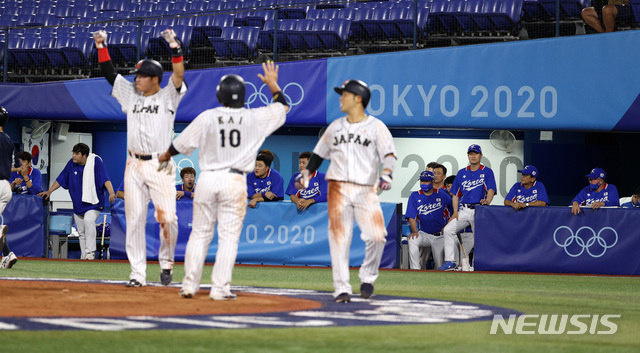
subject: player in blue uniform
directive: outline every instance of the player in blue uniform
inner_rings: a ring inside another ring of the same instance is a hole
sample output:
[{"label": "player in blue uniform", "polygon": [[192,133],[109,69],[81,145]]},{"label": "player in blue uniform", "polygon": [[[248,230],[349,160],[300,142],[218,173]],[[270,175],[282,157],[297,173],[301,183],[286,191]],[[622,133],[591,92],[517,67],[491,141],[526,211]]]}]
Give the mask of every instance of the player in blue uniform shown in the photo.
[{"label": "player in blue uniform", "polygon": [[589,185],[583,188],[572,201],[572,214],[577,215],[581,212],[580,209],[581,206],[588,206],[594,209],[607,206],[619,206],[619,195],[617,189],[614,185],[606,183],[606,172],[601,168],[594,168],[590,173],[585,176],[589,178]]},{"label": "player in blue uniform", "polygon": [[409,198],[405,216],[408,220],[411,229],[411,233],[408,237],[408,242],[410,257],[410,269],[421,269],[420,258],[420,249],[425,248],[427,253],[431,250],[436,269],[444,264],[444,241],[442,235],[443,229],[452,213],[452,203],[451,198],[445,190],[441,189],[436,189],[433,187],[434,175],[432,171],[423,171],[420,175],[420,190],[412,193]]},{"label": "player in blue uniform", "polygon": [[[0,106],[0,216],[12,198],[12,193],[9,181],[11,172],[15,171],[20,167],[20,163],[17,157],[15,147],[11,139],[3,130],[7,123],[9,116],[5,108]],[[11,268],[18,260],[14,253],[10,251],[6,242],[6,236],[8,232],[8,227],[2,223],[0,226],[0,248],[3,256],[0,264],[0,268]]]},{"label": "player in blue uniform", "polygon": [[[291,201],[297,205],[298,209],[304,210],[312,204],[320,202],[327,202],[327,183],[325,179],[325,173],[316,170],[310,177],[308,187],[304,189],[296,189],[296,179],[301,172],[297,172],[293,174],[286,190],[286,194],[290,196]],[[299,155],[299,170],[301,171],[305,169],[312,152],[304,152]]]},{"label": "player in blue uniform", "polygon": [[284,199],[284,180],[278,171],[270,168],[273,159],[272,154],[261,152],[256,159],[254,173],[250,173],[246,176],[249,199],[250,199],[249,206],[254,209],[258,202],[276,201],[280,201]]},{"label": "player in blue uniform", "polygon": [[630,201],[625,203],[621,204],[621,208],[623,208],[640,209],[640,186],[635,192]]},{"label": "player in blue uniform", "polygon": [[32,157],[30,153],[26,152],[21,152],[17,154],[22,165],[18,171],[11,173],[11,189],[18,194],[23,194],[36,195],[42,191],[42,178],[41,173],[39,170],[32,167],[31,162]]},{"label": "player in blue uniform", "polygon": [[518,170],[521,174],[521,182],[515,183],[506,196],[504,201],[504,205],[509,206],[517,210],[532,206],[547,206],[549,203],[548,195],[542,182],[537,181],[538,171],[536,167],[531,165],[527,165],[522,170]]},{"label": "player in blue uniform", "polygon": [[[494,174],[492,170],[481,163],[482,155],[482,151],[480,146],[476,144],[472,144],[468,149],[468,157],[470,165],[460,170],[457,174],[451,188],[453,212],[451,219],[444,229],[445,255],[445,263],[439,269],[445,271],[450,271],[456,269],[455,255],[456,245],[458,242],[456,234],[470,225],[475,234],[475,207],[478,205],[489,205],[495,195],[497,189]],[[465,246],[465,250],[470,251],[472,247],[466,248]]]},{"label": "player in blue uniform", "polygon": [[182,180],[182,184],[176,185],[176,189],[177,193],[176,197],[179,201],[182,197],[194,199],[196,173],[195,169],[191,167],[187,167],[180,170],[180,175]]},{"label": "player in blue uniform", "polygon": [[[98,156],[90,152],[89,147],[83,143],[77,143],[72,150],[72,158],[61,172],[50,189],[39,194],[46,199],[50,197],[51,193],[60,187],[68,190],[73,204],[74,220],[78,231],[81,250],[81,259],[94,260],[96,248],[96,221],[103,207],[103,196],[106,189],[109,194],[109,200],[112,204],[115,200],[115,193],[102,159]],[[89,176],[86,181],[84,177],[85,173]],[[85,167],[87,166],[92,167],[93,171]],[[94,174],[91,180],[90,174]]]}]

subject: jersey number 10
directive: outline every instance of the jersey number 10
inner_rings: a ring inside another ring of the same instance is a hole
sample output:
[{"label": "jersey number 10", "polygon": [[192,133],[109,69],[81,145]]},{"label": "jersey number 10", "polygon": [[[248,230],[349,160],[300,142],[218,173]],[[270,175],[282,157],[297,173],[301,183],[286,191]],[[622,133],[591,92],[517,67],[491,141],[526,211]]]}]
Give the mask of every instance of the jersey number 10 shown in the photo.
[{"label": "jersey number 10", "polygon": [[[238,147],[240,144],[241,140],[240,131],[235,129],[229,131],[228,137],[230,147]],[[222,129],[220,132],[221,147],[226,147],[226,143],[227,139],[226,130]]]}]

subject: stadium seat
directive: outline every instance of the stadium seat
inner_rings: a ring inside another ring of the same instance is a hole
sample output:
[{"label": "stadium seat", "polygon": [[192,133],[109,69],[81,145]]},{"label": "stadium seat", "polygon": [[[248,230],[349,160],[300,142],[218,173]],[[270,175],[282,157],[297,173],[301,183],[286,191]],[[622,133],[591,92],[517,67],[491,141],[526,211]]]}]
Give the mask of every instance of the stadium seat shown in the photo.
[{"label": "stadium seat", "polygon": [[287,37],[291,47],[291,52],[304,52],[309,50],[309,47],[306,42],[302,34],[307,31],[311,31],[313,27],[314,19],[300,19],[296,21],[296,27],[292,30],[285,33]]},{"label": "stadium seat", "polygon": [[237,38],[238,33],[240,29],[239,27],[223,27],[220,37],[210,37],[209,40],[214,48],[216,52],[216,56],[220,59],[225,60],[229,60],[233,59],[233,53],[229,47],[227,40]]},{"label": "stadium seat", "polygon": [[236,39],[232,39],[226,40],[229,47],[233,54],[234,59],[254,61],[257,56],[257,42],[260,29],[256,27],[240,27]]},{"label": "stadium seat", "polygon": [[372,8],[354,8],[354,16],[352,20],[350,37],[355,41],[362,41],[366,40],[370,38],[362,25],[362,21],[370,18],[372,14],[373,10]]},{"label": "stadium seat", "polygon": [[322,43],[325,51],[334,51],[345,52],[348,47],[348,40],[351,22],[350,20],[342,19],[331,19],[327,29],[323,31],[318,32],[318,36]]},{"label": "stadium seat", "polygon": [[390,7],[383,6],[374,8],[370,18],[359,21],[361,25],[368,38],[368,40],[375,41],[384,39],[384,35],[382,30],[380,27],[380,23],[389,19]]},{"label": "stadium seat", "polygon": [[508,0],[497,2],[496,11],[492,13],[489,13],[489,18],[493,23],[495,31],[502,32],[513,32],[519,27],[522,10],[522,6],[523,0]]}]

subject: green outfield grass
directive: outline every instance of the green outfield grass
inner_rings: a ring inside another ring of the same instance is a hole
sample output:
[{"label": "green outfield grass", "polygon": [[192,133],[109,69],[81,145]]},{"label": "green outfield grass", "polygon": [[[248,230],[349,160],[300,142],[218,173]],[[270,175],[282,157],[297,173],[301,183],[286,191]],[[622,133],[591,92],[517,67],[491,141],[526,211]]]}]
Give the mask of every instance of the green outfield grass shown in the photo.
[{"label": "green outfield grass", "polygon": [[[51,331],[38,332],[22,331],[16,332],[0,331],[0,351],[13,353],[28,352],[179,352],[396,352],[458,352],[462,353],[499,352],[640,352],[640,277],[620,277],[556,275],[382,271],[376,285],[377,294],[461,301],[506,307],[530,314],[621,314],[622,318],[613,320],[618,326],[617,333],[610,335],[521,335],[489,334],[491,322],[420,325],[279,329],[138,331],[118,332]],[[128,263],[90,262],[62,262],[21,259],[12,270],[0,270],[0,277],[67,278],[127,280],[130,269]],[[238,267],[234,271],[233,285],[311,289],[331,292],[331,271],[327,268]],[[159,265],[148,265],[148,281],[158,281]],[[174,268],[174,279],[179,281],[184,274],[182,265]],[[352,271],[352,286],[359,288],[357,271]],[[206,267],[204,283],[209,283],[211,267]],[[0,302],[0,308],[11,303]]]}]

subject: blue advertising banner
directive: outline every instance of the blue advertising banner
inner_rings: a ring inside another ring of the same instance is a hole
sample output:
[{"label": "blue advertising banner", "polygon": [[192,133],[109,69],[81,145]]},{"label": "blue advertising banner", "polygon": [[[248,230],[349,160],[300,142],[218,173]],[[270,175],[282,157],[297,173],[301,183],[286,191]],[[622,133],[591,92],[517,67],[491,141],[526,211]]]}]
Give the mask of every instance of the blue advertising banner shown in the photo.
[{"label": "blue advertising banner", "polygon": [[640,239],[637,235],[640,228],[640,213],[634,210],[624,209],[597,209],[584,208],[578,216],[572,215],[570,207],[532,207],[517,211],[505,206],[476,207],[475,252],[475,269],[483,271],[507,271],[628,275],[640,275],[640,263],[637,259],[637,253],[640,246]]},{"label": "blue advertising banner", "polygon": [[[640,47],[628,45],[640,41],[640,31],[625,31],[601,35],[589,35],[482,45],[475,45],[327,59],[327,123],[341,116],[337,96],[333,89],[347,79],[361,79],[370,85],[372,95],[367,112],[382,119],[390,127],[429,127],[452,128],[578,130],[640,130],[640,86],[636,85],[640,78],[640,66],[636,62]],[[616,57],[616,64],[611,63],[611,57]]]},{"label": "blue advertising banner", "polygon": [[46,241],[46,229],[44,225],[46,216],[42,198],[37,196],[29,195],[22,195],[14,194],[0,217],[0,224],[7,225],[9,231],[6,237],[9,248],[19,257],[43,257]]},{"label": "blue advertising banner", "polygon": [[[326,203],[314,204],[306,210],[300,211],[293,203],[287,202],[266,203],[262,202],[254,209],[248,209],[241,234],[236,262],[252,264],[330,266],[331,262],[327,237],[328,215]],[[387,241],[381,265],[382,268],[395,268],[397,263],[399,219],[396,215],[396,204],[383,203],[382,208],[388,232]],[[110,252],[113,259],[126,259],[124,202],[118,199],[112,207],[112,218]],[[178,213],[179,233],[175,257],[175,261],[183,261],[188,239],[192,226],[192,199],[179,200],[177,206]],[[157,260],[159,245],[159,225],[155,222],[153,205],[150,204],[147,217],[146,239],[148,260]],[[350,256],[350,266],[360,266],[364,258],[364,243],[360,239],[360,231],[354,224],[354,232]],[[217,249],[217,237],[214,238],[209,248],[206,261],[214,262]]]}]

